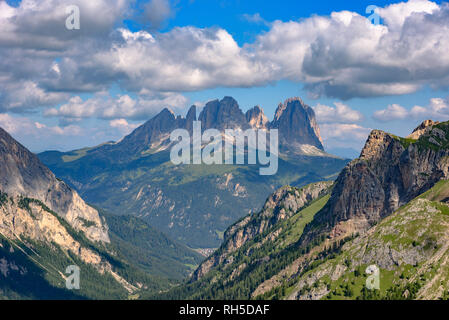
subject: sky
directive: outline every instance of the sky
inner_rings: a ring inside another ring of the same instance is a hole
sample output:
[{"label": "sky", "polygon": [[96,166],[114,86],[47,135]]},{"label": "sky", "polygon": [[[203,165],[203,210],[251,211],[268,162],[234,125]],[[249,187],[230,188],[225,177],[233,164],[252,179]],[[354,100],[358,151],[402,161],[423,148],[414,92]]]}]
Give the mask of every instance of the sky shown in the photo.
[{"label": "sky", "polygon": [[[279,103],[293,96],[299,96],[314,109],[326,150],[349,149],[360,151],[371,129],[381,129],[405,137],[424,119],[449,120],[449,6],[446,2],[421,0],[399,1],[338,1],[166,0],[6,0],[0,0],[0,125],[32,151],[57,150],[65,151],[118,140],[167,107],[183,116],[193,103],[200,107],[211,100],[233,96],[244,111],[259,104],[271,120]],[[74,5],[79,9],[79,29],[67,28],[66,21],[73,22],[73,12],[66,8]]]}]

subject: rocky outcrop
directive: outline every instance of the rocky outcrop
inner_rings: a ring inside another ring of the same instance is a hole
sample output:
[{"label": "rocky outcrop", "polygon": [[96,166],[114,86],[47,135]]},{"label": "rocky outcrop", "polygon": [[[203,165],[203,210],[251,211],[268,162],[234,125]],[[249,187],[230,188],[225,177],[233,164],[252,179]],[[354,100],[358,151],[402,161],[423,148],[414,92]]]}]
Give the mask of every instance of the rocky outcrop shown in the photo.
[{"label": "rocky outcrop", "polygon": [[194,104],[189,110],[186,116],[185,124],[185,128],[191,133],[193,132],[193,122],[197,120],[197,112],[196,107]]},{"label": "rocky outcrop", "polygon": [[12,138],[7,132],[0,128],[0,191],[12,197],[20,196],[39,200],[47,206],[53,211],[56,212],[78,231],[83,231],[91,241],[109,242],[108,230],[106,225],[102,220],[96,210],[89,206],[80,198],[78,194],[63,182],[57,179],[51,171],[41,163],[37,156],[30,152],[24,147]]},{"label": "rocky outcrop", "polygon": [[[274,120],[270,122],[261,107],[257,106],[249,110],[244,114],[235,99],[231,97],[225,97],[221,100],[215,100],[208,102],[198,116],[198,120],[201,121],[203,131],[207,129],[216,129],[222,132],[226,129],[260,129],[264,130],[279,129],[279,143],[282,150],[293,152],[297,154],[318,154],[322,156],[326,156],[323,151],[323,144],[313,109],[303,103],[300,98],[292,98],[279,105]],[[191,134],[193,129],[193,121],[197,121],[196,106],[192,106],[185,117],[177,116],[170,110],[166,108],[157,115],[117,143],[103,146],[91,152],[100,154],[107,152],[111,153],[115,159],[129,158],[130,156],[151,150],[159,150],[166,149],[170,144],[169,138],[172,131],[176,129],[187,129]]]},{"label": "rocky outcrop", "polygon": [[222,131],[226,129],[240,129],[244,130],[249,128],[247,121],[236,100],[231,97],[226,97],[221,100],[222,101],[216,100],[207,103],[204,108],[201,112],[198,119],[202,124],[202,130],[211,129],[216,129]]},{"label": "rocky outcrop", "polygon": [[274,120],[270,123],[270,129],[279,129],[279,141],[280,145],[292,150],[301,150],[301,145],[308,145],[313,146],[320,150],[324,150],[323,143],[313,109],[308,106],[299,98],[292,98],[279,105],[276,111]]},{"label": "rocky outcrop", "polygon": [[333,183],[328,181],[311,184],[300,189],[292,187],[283,187],[270,196],[267,200],[263,208],[259,213],[247,216],[227,229],[224,235],[223,245],[196,270],[193,276],[192,280],[198,280],[206,274],[214,267],[226,261],[231,254],[259,235],[261,235],[280,222],[288,219],[312,202],[316,199],[330,192]]},{"label": "rocky outcrop", "polygon": [[185,120],[179,119],[176,118],[174,113],[170,109],[166,108],[156,116],[135,130],[116,144],[111,146],[105,146],[95,151],[97,153],[104,153],[106,152],[115,153],[119,156],[127,158],[131,156],[159,146],[168,140],[171,132],[177,128],[185,126]]},{"label": "rocky outcrop", "polygon": [[419,139],[422,135],[428,133],[433,127],[433,126],[438,124],[441,122],[429,120],[426,120],[412,132],[413,133],[406,137],[410,139],[415,139],[415,140]]},{"label": "rocky outcrop", "polygon": [[[337,238],[347,236],[353,233],[363,233],[371,226],[392,213],[400,207],[427,190],[440,180],[449,178],[449,123],[442,123],[428,127],[425,123],[419,128],[431,128],[422,134],[418,140],[403,139],[379,130],[372,131],[359,158],[348,164],[338,177],[330,199],[325,208],[316,215],[314,221],[306,229],[302,238],[302,243],[307,243],[314,239],[320,234],[326,234],[332,238]],[[424,129],[416,129],[416,133]]]},{"label": "rocky outcrop", "polygon": [[76,241],[70,233],[61,223],[57,216],[51,212],[41,203],[34,199],[24,198],[20,196],[12,197],[4,193],[4,200],[0,206],[0,234],[10,239],[28,239],[48,243],[52,243],[58,245],[62,250],[70,252],[78,256],[86,263],[98,266],[101,264],[102,260],[99,254],[89,249],[82,246],[79,241]]},{"label": "rocky outcrop", "polygon": [[245,115],[247,121],[251,128],[256,129],[267,129],[268,127],[269,121],[267,117],[265,115],[263,109],[259,106],[255,106],[255,107],[247,111]]},{"label": "rocky outcrop", "polygon": [[[345,244],[339,254],[314,268],[300,277],[294,289],[287,298],[291,299],[312,300],[322,299],[330,293],[334,296],[343,295],[337,283],[347,283],[350,290],[346,290],[346,295],[352,291],[352,300],[359,294],[354,288],[354,273],[359,273],[363,282],[366,278],[363,274],[368,266],[376,266],[380,271],[380,275],[388,273],[392,276],[382,278],[381,288],[383,292],[393,289],[399,292],[399,296],[393,298],[426,299],[436,300],[443,298],[449,287],[449,275],[448,271],[449,263],[449,216],[445,213],[449,208],[444,204],[426,199],[431,195],[443,191],[448,192],[448,182],[444,181],[429,194],[422,195],[401,208],[362,235]],[[410,288],[414,288],[414,292],[409,292]]]}]

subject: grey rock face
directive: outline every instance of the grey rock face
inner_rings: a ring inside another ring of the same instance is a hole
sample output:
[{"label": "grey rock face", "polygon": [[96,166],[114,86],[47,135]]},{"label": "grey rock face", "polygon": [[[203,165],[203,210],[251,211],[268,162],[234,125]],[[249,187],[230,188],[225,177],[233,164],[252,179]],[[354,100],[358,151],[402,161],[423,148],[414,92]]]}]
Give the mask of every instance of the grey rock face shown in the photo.
[{"label": "grey rock face", "polygon": [[429,120],[426,120],[423,122],[416,128],[414,130],[407,138],[415,139],[419,139],[423,134],[425,134],[431,130],[433,126],[434,126],[440,123],[441,122]]},{"label": "grey rock face", "polygon": [[189,110],[186,116],[185,124],[185,128],[190,132],[194,131],[193,130],[193,122],[197,120],[197,112],[196,107],[194,104]]},{"label": "grey rock face", "polygon": [[276,111],[274,120],[270,123],[270,128],[279,130],[280,146],[288,146],[292,148],[299,145],[307,144],[315,147],[321,150],[324,150],[323,143],[313,109],[306,105],[304,103],[300,98],[292,98],[279,105]]},{"label": "grey rock face", "polygon": [[[83,201],[78,194],[63,182],[57,179],[51,171],[41,163],[37,156],[30,152],[24,147],[12,138],[7,132],[0,128],[0,190],[10,196],[21,196],[40,200],[52,210],[60,215],[70,223],[75,229],[84,231],[88,238],[95,241],[109,242],[107,227],[100,218],[98,212]],[[92,222],[90,226],[85,226],[85,221]]]},{"label": "grey rock face", "polygon": [[221,100],[222,101],[216,100],[208,102],[200,114],[199,119],[202,123],[202,130],[211,129],[217,129],[221,131],[225,129],[236,129],[240,128],[244,130],[249,128],[245,116],[241,110],[236,100],[231,97],[226,97]]},{"label": "grey rock face", "polygon": [[[345,232],[362,232],[430,188],[438,181],[449,178],[448,147],[431,146],[430,142],[432,137],[444,135],[449,135],[449,125],[439,127],[435,127],[421,136],[417,142],[407,145],[407,141],[378,130],[372,131],[359,158],[348,164],[338,177],[329,202],[316,216],[312,224],[307,227],[302,238],[303,243],[309,242],[319,234],[328,233],[333,237],[344,236]],[[354,228],[342,228],[341,225],[349,221],[354,225],[358,226]],[[439,139],[442,144],[445,140]]]},{"label": "grey rock face", "polygon": [[251,127],[251,128],[256,129],[267,129],[268,127],[269,121],[268,119],[265,115],[263,109],[259,106],[255,106],[255,107],[247,111],[245,115],[246,116],[246,120]]},{"label": "grey rock face", "polygon": [[193,276],[193,280],[198,280],[210,271],[214,267],[226,261],[231,254],[253,239],[257,236],[263,233],[281,221],[288,219],[316,199],[330,192],[333,182],[326,181],[311,184],[300,189],[289,187],[283,187],[270,196],[267,200],[263,208],[259,213],[245,217],[240,221],[228,228],[224,235],[224,240],[223,244],[219,250],[205,261],[195,272]]},{"label": "grey rock face", "polygon": [[[201,121],[203,131],[207,129],[216,129],[222,132],[226,129],[279,129],[279,142],[281,149],[304,153],[303,145],[310,145],[324,151],[318,127],[313,109],[304,104],[300,98],[294,98],[287,100],[284,104],[280,104],[273,121],[269,122],[262,109],[258,106],[251,109],[244,115],[236,100],[231,97],[225,97],[221,101],[216,100],[208,102],[199,115],[197,120]],[[176,129],[187,129],[191,134],[193,129],[193,121],[197,121],[196,107],[192,105],[185,118],[180,116],[176,117],[172,111],[166,108],[153,118],[135,130],[116,144],[111,144],[98,148],[95,152],[99,153],[112,152],[115,159],[125,159],[130,156],[155,148],[170,145],[169,137],[171,132]]]},{"label": "grey rock face", "polygon": [[123,140],[113,147],[113,149],[126,150],[126,153],[137,153],[148,149],[155,141],[159,141],[162,135],[168,135],[175,129],[179,127],[177,123],[181,121],[176,118],[173,112],[166,108],[156,116],[135,130],[129,135],[124,138]]}]

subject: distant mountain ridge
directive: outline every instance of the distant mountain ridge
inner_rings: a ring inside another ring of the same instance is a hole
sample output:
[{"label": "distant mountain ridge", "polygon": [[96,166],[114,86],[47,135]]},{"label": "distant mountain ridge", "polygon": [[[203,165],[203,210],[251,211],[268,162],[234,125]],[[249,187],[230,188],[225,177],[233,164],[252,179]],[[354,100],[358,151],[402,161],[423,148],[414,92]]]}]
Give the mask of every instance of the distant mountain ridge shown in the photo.
[{"label": "distant mountain ridge", "polygon": [[[243,113],[236,100],[231,97],[207,102],[197,117],[197,108],[192,106],[185,117],[177,116],[167,108],[117,142],[104,144],[98,147],[82,149],[64,153],[52,151],[39,154],[40,159],[56,174],[78,190],[88,201],[113,213],[136,215],[146,220],[154,227],[164,232],[173,238],[195,248],[212,248],[219,245],[225,229],[234,221],[248,213],[260,209],[268,195],[284,184],[299,186],[321,180],[332,179],[348,161],[324,152],[314,113],[300,98],[292,98],[279,105],[275,119],[270,122],[260,107],[255,107]],[[225,129],[244,130],[253,128],[260,130],[278,129],[280,146],[279,168],[276,175],[263,177],[259,175],[259,165],[191,165],[175,166],[170,160],[170,133],[176,129],[186,129],[191,133],[195,119],[201,121],[202,129],[218,129],[223,133]]]},{"label": "distant mountain ridge", "polygon": [[316,154],[325,155],[322,140],[313,109],[308,106],[298,97],[289,99],[279,105],[276,111],[274,120],[270,122],[264,113],[263,109],[257,106],[249,110],[244,114],[235,99],[231,97],[225,97],[221,100],[214,100],[207,103],[197,117],[197,108],[194,104],[189,110],[185,118],[181,116],[177,116],[169,109],[165,107],[161,112],[115,144],[104,144],[95,151],[100,152],[115,152],[121,157],[147,151],[155,152],[163,150],[170,145],[169,137],[171,132],[176,129],[186,129],[192,133],[193,121],[201,121],[203,131],[209,129],[216,129],[222,132],[226,129],[236,129],[245,130],[250,128],[264,130],[279,129],[280,146],[282,151],[292,152],[296,154]]},{"label": "distant mountain ridge", "polygon": [[[445,299],[449,298],[449,122],[424,121],[414,132],[413,137],[403,138],[378,130],[372,131],[359,158],[348,164],[334,183],[315,183],[300,189],[292,187],[283,187],[270,196],[261,212],[246,216],[228,228],[222,245],[207,259],[199,267],[188,282],[166,293],[146,296],[159,299],[287,299],[313,300],[324,299]],[[368,277],[373,274],[368,268],[379,270],[380,288],[375,290],[367,285]]]}]

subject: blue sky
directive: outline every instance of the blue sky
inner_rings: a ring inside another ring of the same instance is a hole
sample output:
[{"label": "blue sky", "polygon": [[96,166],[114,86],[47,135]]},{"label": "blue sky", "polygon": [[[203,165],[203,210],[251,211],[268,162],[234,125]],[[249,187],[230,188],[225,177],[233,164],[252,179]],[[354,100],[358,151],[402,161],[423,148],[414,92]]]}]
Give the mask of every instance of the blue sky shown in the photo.
[{"label": "blue sky", "polygon": [[[419,123],[429,117],[445,120],[449,117],[449,81],[445,73],[449,65],[439,52],[449,48],[447,6],[440,1],[413,0],[409,1],[310,1],[194,0],[98,1],[98,6],[92,9],[84,1],[29,0],[25,1],[8,1],[0,17],[6,36],[0,38],[0,54],[6,62],[0,65],[0,82],[5,81],[0,93],[0,124],[34,151],[53,149],[68,150],[118,139],[168,105],[177,113],[183,114],[190,105],[228,96],[235,97],[244,111],[255,105],[261,105],[270,119],[279,103],[292,96],[298,96],[315,109],[327,149],[345,148],[360,149],[370,129],[377,128],[405,136]],[[68,2],[79,4],[81,11],[81,29],[71,33],[48,26],[61,26],[61,11]],[[370,14],[365,11],[370,4],[379,7],[382,24],[373,28],[361,24]],[[366,40],[377,41],[376,51],[363,47]],[[39,33],[39,41],[24,44],[17,39],[35,39]],[[417,32],[416,42],[430,39],[421,48],[415,43],[413,32]],[[33,10],[26,2],[39,4]],[[40,131],[47,139],[37,139]],[[204,53],[203,61],[195,56]],[[31,26],[30,17],[36,18]]]}]

